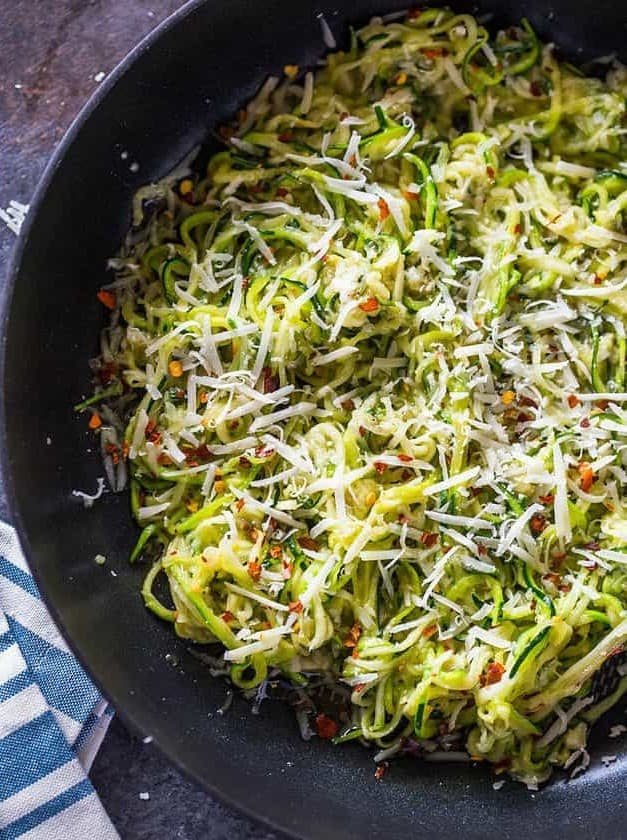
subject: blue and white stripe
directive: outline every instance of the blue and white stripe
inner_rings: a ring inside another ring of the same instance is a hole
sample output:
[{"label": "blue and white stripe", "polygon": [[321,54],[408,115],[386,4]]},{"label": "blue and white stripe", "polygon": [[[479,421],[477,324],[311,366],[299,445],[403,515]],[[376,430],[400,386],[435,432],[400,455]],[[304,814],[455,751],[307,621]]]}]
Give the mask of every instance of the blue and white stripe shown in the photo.
[{"label": "blue and white stripe", "polygon": [[91,840],[115,840],[118,836],[86,775],[106,731],[112,712],[67,648],[43,603],[21,552],[13,529],[0,522],[0,839],[27,838],[31,840],[69,840],[87,838]]}]

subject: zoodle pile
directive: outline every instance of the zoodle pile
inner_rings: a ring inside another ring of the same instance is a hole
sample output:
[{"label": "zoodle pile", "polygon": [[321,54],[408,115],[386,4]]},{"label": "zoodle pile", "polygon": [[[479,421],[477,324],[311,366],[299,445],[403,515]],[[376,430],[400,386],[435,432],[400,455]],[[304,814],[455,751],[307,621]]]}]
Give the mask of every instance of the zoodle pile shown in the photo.
[{"label": "zoodle pile", "polygon": [[[234,684],[250,691],[277,678],[304,688],[320,676],[350,695],[350,720],[317,715],[318,734],[340,742],[356,738],[379,745],[379,757],[413,751],[436,759],[463,752],[533,786],[548,778],[554,766],[586,766],[586,730],[627,688],[626,669],[609,697],[598,699],[592,677],[627,641],[627,406],[625,314],[627,310],[627,72],[609,64],[606,80],[584,76],[539,42],[527,20],[491,38],[472,16],[428,9],[394,19],[375,19],[353,34],[349,51],[332,53],[315,73],[288,64],[220,134],[223,145],[200,174],[176,173],[137,192],[133,228],[99,299],[112,311],[95,364],[96,394],[87,403],[115,490],[129,474],[133,515],[143,529],[131,560],[152,560],[143,589],[145,604],[186,640],[219,645]],[[159,594],[159,580],[167,580],[172,603]]]}]

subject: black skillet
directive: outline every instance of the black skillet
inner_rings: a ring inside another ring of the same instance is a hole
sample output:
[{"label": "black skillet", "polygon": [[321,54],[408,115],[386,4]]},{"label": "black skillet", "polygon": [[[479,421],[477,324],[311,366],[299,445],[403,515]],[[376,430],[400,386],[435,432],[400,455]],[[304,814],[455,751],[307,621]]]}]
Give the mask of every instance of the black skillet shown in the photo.
[{"label": "black skillet", "polygon": [[[94,489],[102,468],[82,418],[76,419],[71,407],[88,389],[87,359],[96,353],[96,336],[104,321],[94,293],[105,280],[105,259],[115,252],[128,224],[131,194],[140,185],[163,174],[252,95],[264,78],[289,63],[313,66],[324,50],[317,13],[322,12],[341,43],[349,23],[363,22],[374,14],[404,7],[408,0],[348,0],[341,2],[302,0],[214,0],[190,3],[146,39],[109,77],[68,133],[48,168],[32,206],[9,279],[13,294],[3,332],[3,471],[9,482],[7,490],[25,550],[44,593],[70,644],[126,721],[155,740],[172,761],[224,801],[292,835],[307,838],[427,837],[432,838],[625,838],[626,743],[604,740],[610,721],[599,724],[591,770],[574,781],[559,780],[536,795],[510,782],[498,792],[482,767],[431,765],[408,761],[393,765],[382,781],[375,781],[372,754],[357,745],[335,748],[317,739],[307,743],[300,740],[292,712],[277,703],[265,703],[257,717],[238,699],[226,716],[215,715],[227,691],[142,605],[138,592],[142,572],[125,562],[136,535],[125,496],[110,495],[86,512],[71,495],[72,488]],[[459,2],[456,7],[495,15],[493,25],[512,23],[527,15],[542,37],[555,40],[574,61],[625,50],[627,11],[623,0],[530,0],[524,5],[484,0],[473,7]],[[619,757],[606,769],[598,759],[607,752]],[[104,568],[93,563],[96,552],[109,558]]]}]

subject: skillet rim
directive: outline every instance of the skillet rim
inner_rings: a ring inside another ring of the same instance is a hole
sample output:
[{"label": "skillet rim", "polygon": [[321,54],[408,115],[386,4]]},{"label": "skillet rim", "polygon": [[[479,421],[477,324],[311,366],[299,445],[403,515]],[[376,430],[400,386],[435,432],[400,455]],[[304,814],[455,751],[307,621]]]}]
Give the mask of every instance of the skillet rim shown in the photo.
[{"label": "skillet rim", "polygon": [[[81,108],[53,152],[34,193],[27,216],[9,261],[0,322],[0,386],[4,388],[8,380],[7,359],[7,331],[12,303],[22,263],[37,216],[58,168],[90,118],[111,91],[141,57],[163,36],[202,6],[210,5],[211,0],[189,0],[147,34],[114,68]],[[287,828],[280,826],[278,813],[257,810],[244,798],[237,798],[220,787],[217,782],[200,776],[185,763],[185,759],[170,742],[165,746],[159,738],[155,738],[155,745],[180,772],[202,790],[237,813],[244,815],[255,823],[282,835],[306,840],[312,836],[306,832],[306,824]],[[117,714],[133,733],[146,734],[137,720],[137,714],[126,710],[126,703],[118,690],[112,694],[104,690],[102,681],[93,674],[91,667],[78,651],[79,645],[68,632],[60,610],[48,596],[42,581],[38,563],[32,563],[32,572],[52,616],[68,646],[104,697],[111,698]],[[8,414],[5,400],[0,399],[0,469],[5,484],[8,508],[25,554],[29,558],[34,555],[15,492],[16,483],[5,433],[8,422]],[[600,809],[598,823],[589,825],[591,832],[603,829],[603,813]]]}]

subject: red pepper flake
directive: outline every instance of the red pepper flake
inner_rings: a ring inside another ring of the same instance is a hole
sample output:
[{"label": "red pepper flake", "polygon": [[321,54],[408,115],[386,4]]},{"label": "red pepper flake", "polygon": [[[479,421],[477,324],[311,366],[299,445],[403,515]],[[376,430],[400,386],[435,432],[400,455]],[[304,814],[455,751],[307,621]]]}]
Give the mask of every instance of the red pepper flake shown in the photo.
[{"label": "red pepper flake", "polygon": [[355,405],[352,399],[348,399],[341,404],[342,409],[346,411],[353,411],[355,407]]},{"label": "red pepper flake", "polygon": [[419,18],[422,13],[422,9],[419,7],[414,8],[410,9],[407,15],[408,20],[414,20],[418,18]]},{"label": "red pepper flake", "polygon": [[573,409],[579,405],[581,401],[579,399],[576,395],[572,394],[571,394],[567,396],[567,401],[569,408]]},{"label": "red pepper flake", "polygon": [[262,370],[263,380],[263,389],[264,394],[271,393],[279,389],[280,385],[280,380],[278,375],[272,372],[271,368],[267,367]]},{"label": "red pepper flake", "polygon": [[157,462],[162,466],[170,466],[173,462],[171,457],[165,452],[161,452],[157,458]]},{"label": "red pepper flake", "polygon": [[418,200],[419,196],[419,193],[414,191],[406,190],[402,193],[405,199],[409,201],[414,201]]},{"label": "red pepper flake", "polygon": [[593,541],[591,542],[590,542],[584,546],[585,549],[591,551],[599,551],[601,547],[600,543],[597,541]]},{"label": "red pepper flake", "polygon": [[266,458],[272,456],[274,453],[274,449],[263,445],[255,448],[255,456],[259,458]]},{"label": "red pepper flake", "polygon": [[437,632],[438,628],[437,622],[429,625],[422,631],[421,636],[427,639],[433,636]]},{"label": "red pepper flake", "polygon": [[348,635],[344,641],[344,646],[348,648],[355,648],[357,644],[362,633],[362,630],[358,623],[354,623]]},{"label": "red pepper flake", "polygon": [[377,781],[381,781],[386,772],[388,768],[388,762],[383,762],[377,766],[374,776]]},{"label": "red pepper flake", "polygon": [[606,399],[602,399],[595,402],[595,406],[602,411],[604,411],[608,408],[609,402],[610,401]]},{"label": "red pepper flake", "polygon": [[589,428],[590,426],[590,420],[587,418],[583,418],[580,422],[580,426],[583,428]]},{"label": "red pepper flake", "polygon": [[300,599],[289,603],[288,608],[289,612],[294,613],[301,613],[303,610],[303,605]]},{"label": "red pepper flake", "polygon": [[357,647],[354,647],[351,655],[353,659],[358,659],[359,657],[359,652]]},{"label": "red pepper flake", "polygon": [[152,444],[157,445],[161,442],[161,432],[154,430],[150,435],[146,435],[147,438]]},{"label": "red pepper flake", "polygon": [[116,298],[114,293],[108,290],[101,289],[97,294],[97,298],[101,304],[105,306],[108,310],[114,310],[116,306]]},{"label": "red pepper flake", "polygon": [[579,463],[577,466],[580,478],[580,486],[584,492],[587,492],[592,486],[595,480],[594,473],[589,463],[584,461]]},{"label": "red pepper flake", "polygon": [[377,473],[382,474],[387,470],[387,464],[380,462],[376,461],[378,462],[374,462],[374,467]]},{"label": "red pepper flake", "polygon": [[261,571],[261,566],[259,562],[253,560],[248,562],[247,566],[247,570],[250,577],[256,582],[260,579]]},{"label": "red pepper flake", "polygon": [[420,51],[426,58],[432,60],[439,57],[444,57],[448,55],[448,51],[444,48],[422,48]]},{"label": "red pepper flake", "polygon": [[283,132],[278,135],[278,140],[281,142],[291,142],[294,138],[293,134],[290,132],[285,131],[287,132]]},{"label": "red pepper flake", "polygon": [[242,455],[239,459],[239,466],[244,469],[247,469],[251,467],[251,463],[249,459]]},{"label": "red pepper flake", "polygon": [[223,612],[221,616],[222,620],[226,623],[228,623],[233,620],[234,616],[231,612],[227,610],[227,611]]},{"label": "red pepper flake", "polygon": [[500,663],[492,662],[488,664],[486,673],[481,675],[480,682],[481,686],[491,685],[499,682],[505,672],[505,667]]},{"label": "red pepper flake", "polygon": [[285,197],[289,195],[289,191],[285,188],[283,187],[278,187],[276,191],[276,195],[279,197]]},{"label": "red pepper flake", "polygon": [[235,503],[235,507],[238,512],[242,512],[241,511],[244,507],[245,503],[244,499],[240,499]]},{"label": "red pepper flake", "polygon": [[486,172],[488,176],[491,180],[494,180],[496,174],[494,169],[491,165],[486,167]]},{"label": "red pepper flake", "polygon": [[119,369],[117,365],[113,362],[106,362],[97,370],[97,377],[101,383],[101,384],[106,385],[110,384],[117,374]]},{"label": "red pepper flake", "polygon": [[284,559],[283,564],[283,569],[282,574],[284,580],[289,580],[293,573],[294,565],[290,562],[286,562]]},{"label": "red pepper flake", "polygon": [[113,464],[116,465],[120,462],[120,454],[119,449],[117,445],[113,443],[107,443],[105,446],[105,452],[111,456]]},{"label": "red pepper flake", "polygon": [[280,545],[273,545],[270,549],[270,556],[274,559],[280,559],[282,555],[282,549]]},{"label": "red pepper flake", "polygon": [[318,735],[321,738],[329,740],[336,736],[338,729],[337,723],[332,719],[326,715],[321,713],[316,716],[315,721],[315,728]]},{"label": "red pepper flake", "polygon": [[549,505],[553,503],[554,501],[554,495],[552,494],[546,494],[548,495],[543,495],[539,496],[539,500],[542,504]]},{"label": "red pepper flake", "polygon": [[122,446],[122,457],[125,462],[128,458],[129,452],[130,446],[129,448],[129,443],[125,440],[124,439]]},{"label": "red pepper flake", "polygon": [[371,297],[359,304],[359,308],[363,311],[368,313],[372,312],[376,312],[379,308],[379,302],[375,297]]},{"label": "red pepper flake", "polygon": [[379,220],[384,221],[389,217],[390,213],[390,209],[388,204],[383,198],[379,198],[377,202],[377,206],[379,211]]},{"label": "red pepper flake", "polygon": [[420,539],[423,546],[429,548],[433,547],[437,543],[438,539],[438,534],[434,532],[423,532]]},{"label": "red pepper flake", "polygon": [[364,426],[359,426],[358,430],[359,434],[361,437],[365,436],[365,435],[367,431]]},{"label": "red pepper flake", "polygon": [[212,454],[206,444],[201,444],[201,445],[192,450],[190,454],[194,457],[202,460],[203,461],[208,461],[212,459]]},{"label": "red pepper flake", "polygon": [[517,223],[514,227],[514,234],[519,235],[522,231],[522,227],[520,223]]},{"label": "red pepper flake", "polygon": [[305,535],[298,538],[297,541],[300,546],[305,549],[313,551],[318,551],[320,547],[319,543],[314,539],[309,536]]},{"label": "red pepper flake", "polygon": [[519,404],[524,407],[538,408],[538,403],[533,399],[529,397],[525,396],[520,396],[518,400]]},{"label": "red pepper flake", "polygon": [[604,279],[597,274],[595,274],[594,279],[593,281],[595,286],[601,285]]},{"label": "red pepper flake", "polygon": [[547,581],[557,588],[558,588],[563,578],[558,573],[552,572],[544,576],[544,580]]},{"label": "red pepper flake", "polygon": [[539,82],[535,80],[530,82],[529,87],[530,92],[534,97],[538,97],[542,96],[542,88]]},{"label": "red pepper flake", "polygon": [[408,470],[405,469],[401,474],[401,479],[404,481],[408,481],[412,477],[412,473]]},{"label": "red pepper flake", "polygon": [[541,514],[536,514],[531,518],[530,525],[531,529],[534,533],[538,534],[542,533],[545,529],[547,524],[545,517]]},{"label": "red pepper flake", "polygon": [[481,544],[477,544],[477,548],[479,556],[483,556],[487,555],[487,549],[485,545]]},{"label": "red pepper flake", "polygon": [[94,412],[91,416],[88,422],[88,427],[92,430],[96,430],[102,426],[102,421],[98,413]]}]

